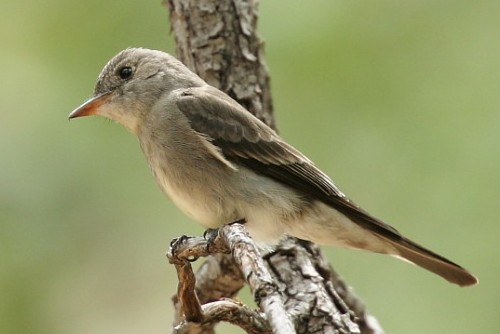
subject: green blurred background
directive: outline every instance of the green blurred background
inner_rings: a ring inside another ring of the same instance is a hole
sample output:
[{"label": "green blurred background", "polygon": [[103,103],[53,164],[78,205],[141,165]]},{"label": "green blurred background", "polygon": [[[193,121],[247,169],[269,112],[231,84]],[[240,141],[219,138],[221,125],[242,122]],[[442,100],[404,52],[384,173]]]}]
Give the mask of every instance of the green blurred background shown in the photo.
[{"label": "green blurred background", "polygon": [[[261,2],[259,31],[266,44],[266,59],[271,72],[276,115],[281,134],[323,168],[351,198],[407,235],[472,270],[482,281],[477,287],[461,289],[419,269],[387,257],[325,247],[329,260],[354,288],[389,333],[498,333],[500,225],[498,221],[500,178],[500,2],[496,0],[459,1],[351,1],[272,1]],[[67,114],[91,95],[96,77],[107,60],[124,47],[141,46],[174,52],[166,9],[157,1],[74,1],[52,0],[38,2],[4,1],[0,4],[0,60],[3,70],[0,94],[0,333],[74,334],[85,333],[168,333],[172,317],[170,297],[176,290],[176,274],[163,255],[171,239],[181,234],[201,234],[203,229],[183,216],[162,194],[155,184],[134,137],[119,126],[97,117],[68,122]],[[225,326],[224,333],[236,333],[234,328]]]}]

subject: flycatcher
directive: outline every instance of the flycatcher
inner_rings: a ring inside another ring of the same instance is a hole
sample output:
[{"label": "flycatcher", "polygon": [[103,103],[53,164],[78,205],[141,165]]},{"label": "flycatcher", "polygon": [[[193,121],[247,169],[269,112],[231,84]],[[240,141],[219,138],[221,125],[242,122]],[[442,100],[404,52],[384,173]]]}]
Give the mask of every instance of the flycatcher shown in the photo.
[{"label": "flycatcher", "polygon": [[163,52],[139,48],[130,48],[121,52],[107,63],[98,78],[93,97],[70,114],[69,119],[90,115],[101,115],[119,123],[138,137],[143,152],[160,187],[184,213],[208,228],[216,228],[235,221],[244,221],[249,232],[255,240],[274,244],[285,234],[320,244],[340,246],[387,254],[407,260],[432,272],[455,284],[466,286],[477,283],[477,279],[462,267],[406,238],[395,229],[363,210],[344,195],[327,175],[320,170],[303,154],[287,143],[275,132],[223,92],[209,85],[175,58]]}]

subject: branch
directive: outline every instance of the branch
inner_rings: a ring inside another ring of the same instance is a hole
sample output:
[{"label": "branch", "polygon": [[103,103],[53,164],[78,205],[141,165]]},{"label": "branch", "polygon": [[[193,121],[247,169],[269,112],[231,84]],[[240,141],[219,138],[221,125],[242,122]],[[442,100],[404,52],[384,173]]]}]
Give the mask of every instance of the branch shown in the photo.
[{"label": "branch", "polygon": [[[224,321],[236,325],[243,329],[248,333],[257,334],[271,334],[272,332],[266,319],[259,313],[250,309],[244,305],[232,300],[223,300],[219,301],[208,303],[203,306],[203,312],[208,320],[209,318],[211,322],[215,322]],[[187,321],[182,321],[179,325],[174,328],[174,334],[190,334],[205,323],[198,324],[194,324]]]},{"label": "branch", "polygon": [[[237,265],[241,268],[255,297],[256,301],[267,316],[268,320],[275,334],[287,334],[294,333],[294,328],[285,310],[281,296],[277,286],[273,281],[253,241],[249,236],[243,225],[238,223],[221,227],[217,235],[208,241],[203,238],[184,236],[174,240],[167,255],[170,262],[175,265],[178,275],[179,281],[177,297],[182,311],[187,321],[181,322],[183,328],[187,328],[187,322],[195,322],[202,326],[221,320],[220,315],[221,311],[209,313],[203,311],[195,292],[195,281],[190,262],[201,256],[207,256],[215,252],[226,252],[230,249]],[[231,321],[243,328],[258,328],[269,331],[269,325],[262,327],[263,318],[258,321],[258,327],[254,322],[255,318],[249,317],[247,311],[240,310],[242,318],[236,322],[236,318],[230,317]]]},{"label": "branch", "polygon": [[262,258],[253,241],[242,224],[232,224],[223,226],[220,230],[221,236],[231,250],[234,260],[241,269],[254,295],[256,302],[268,317],[269,322],[274,333],[281,334],[290,334],[295,332],[294,328],[285,309],[281,294],[278,286],[276,285],[262,259]]},{"label": "branch", "polygon": [[257,16],[257,6],[256,1],[234,0],[211,0],[207,1],[187,0],[163,0],[170,10],[170,24],[176,43],[177,55],[181,61],[211,85],[225,92],[237,101],[253,114],[273,128],[275,127],[270,89],[270,81],[268,71],[263,59],[263,43],[256,34]]}]

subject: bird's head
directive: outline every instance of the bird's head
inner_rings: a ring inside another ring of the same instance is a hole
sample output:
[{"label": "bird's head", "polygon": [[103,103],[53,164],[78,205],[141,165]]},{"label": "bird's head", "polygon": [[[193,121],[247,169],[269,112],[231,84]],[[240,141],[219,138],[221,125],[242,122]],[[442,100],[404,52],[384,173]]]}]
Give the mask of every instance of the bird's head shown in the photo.
[{"label": "bird's head", "polygon": [[70,113],[69,119],[92,115],[98,115],[106,117],[121,124],[134,133],[138,134],[142,123],[154,104],[158,102],[162,96],[176,89],[202,85],[203,81],[175,58],[164,52],[140,48],[130,48],[120,52],[107,63],[98,77],[93,96],[87,101]]}]

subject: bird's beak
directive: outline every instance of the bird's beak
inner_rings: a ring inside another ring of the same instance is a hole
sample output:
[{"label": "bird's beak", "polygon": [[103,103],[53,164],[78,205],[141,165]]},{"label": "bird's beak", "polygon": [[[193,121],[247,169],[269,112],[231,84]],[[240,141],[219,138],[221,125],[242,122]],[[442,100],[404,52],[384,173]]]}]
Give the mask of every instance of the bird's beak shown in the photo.
[{"label": "bird's beak", "polygon": [[106,92],[91,98],[80,106],[71,112],[68,117],[70,119],[86,116],[95,115],[99,114],[99,110],[101,106],[107,102],[111,95],[111,90],[110,92]]}]

